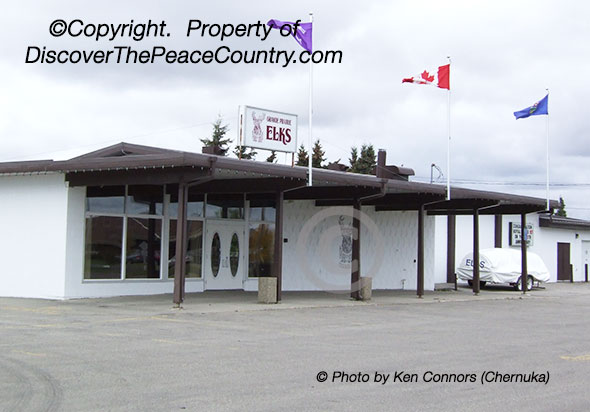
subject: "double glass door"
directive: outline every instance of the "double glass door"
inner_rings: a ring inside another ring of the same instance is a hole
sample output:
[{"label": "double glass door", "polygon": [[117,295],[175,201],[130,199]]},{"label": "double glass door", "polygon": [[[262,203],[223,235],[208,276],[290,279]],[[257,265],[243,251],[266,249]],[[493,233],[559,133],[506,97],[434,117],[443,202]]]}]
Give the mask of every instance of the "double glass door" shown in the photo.
[{"label": "double glass door", "polygon": [[244,242],[245,234],[245,226],[243,222],[210,220],[206,222],[205,254],[205,262],[204,266],[205,280],[205,288],[209,290],[219,290],[242,289],[245,271],[245,246]]}]

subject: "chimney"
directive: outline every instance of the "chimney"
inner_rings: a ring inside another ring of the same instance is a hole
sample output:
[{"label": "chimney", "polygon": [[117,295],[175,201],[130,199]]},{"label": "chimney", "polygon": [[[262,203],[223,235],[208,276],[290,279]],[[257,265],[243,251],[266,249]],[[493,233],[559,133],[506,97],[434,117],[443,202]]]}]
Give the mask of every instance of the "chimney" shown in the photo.
[{"label": "chimney", "polygon": [[375,176],[378,178],[384,178],[396,180],[403,180],[408,181],[410,176],[414,175],[413,169],[392,165],[386,166],[386,151],[379,148],[377,158],[377,164],[375,168]]},{"label": "chimney", "polygon": [[384,177],[386,169],[385,170],[386,164],[386,151],[382,149],[378,149],[376,173],[375,171],[375,173],[376,177],[380,178]]}]

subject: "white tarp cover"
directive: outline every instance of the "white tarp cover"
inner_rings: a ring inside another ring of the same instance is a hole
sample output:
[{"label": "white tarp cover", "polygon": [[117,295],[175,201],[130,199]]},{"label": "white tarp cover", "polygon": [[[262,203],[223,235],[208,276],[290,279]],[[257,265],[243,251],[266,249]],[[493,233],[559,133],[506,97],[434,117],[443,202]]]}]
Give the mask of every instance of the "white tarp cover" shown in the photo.
[{"label": "white tarp cover", "polygon": [[[484,281],[494,283],[517,283],[521,275],[521,249],[493,248],[480,250],[480,281]],[[536,281],[547,282],[551,278],[548,270],[541,258],[536,254],[532,252],[527,252],[527,270],[529,275],[533,276]],[[469,253],[462,259],[457,271],[457,278],[463,280],[472,280],[473,276],[473,253]]]}]

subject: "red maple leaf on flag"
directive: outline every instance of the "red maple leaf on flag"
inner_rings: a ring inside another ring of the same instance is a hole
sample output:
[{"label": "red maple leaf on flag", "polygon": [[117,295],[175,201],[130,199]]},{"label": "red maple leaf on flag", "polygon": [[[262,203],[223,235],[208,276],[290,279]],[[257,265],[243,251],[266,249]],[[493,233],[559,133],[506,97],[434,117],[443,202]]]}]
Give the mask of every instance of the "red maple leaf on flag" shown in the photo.
[{"label": "red maple leaf on flag", "polygon": [[422,79],[428,82],[433,82],[435,78],[434,75],[430,75],[428,71],[425,70],[421,75]]}]

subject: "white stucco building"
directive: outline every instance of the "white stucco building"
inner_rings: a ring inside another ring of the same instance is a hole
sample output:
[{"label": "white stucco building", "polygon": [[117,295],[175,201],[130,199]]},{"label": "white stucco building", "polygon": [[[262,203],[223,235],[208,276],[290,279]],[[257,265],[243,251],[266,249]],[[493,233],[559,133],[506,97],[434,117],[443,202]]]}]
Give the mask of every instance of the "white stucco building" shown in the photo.
[{"label": "white stucco building", "polygon": [[[380,152],[376,175],[361,175],[325,169],[314,170],[313,187],[307,186],[307,169],[121,143],[66,161],[36,161],[0,163],[0,221],[6,235],[0,239],[0,296],[51,298],[55,299],[173,293],[175,302],[183,301],[185,293],[224,289],[257,290],[259,277],[276,277],[279,300],[283,290],[339,290],[359,299],[360,275],[373,278],[373,289],[391,289],[432,290],[442,275],[445,235],[437,223],[442,214],[465,212],[482,207],[497,214],[537,212],[544,209],[544,200],[504,194],[453,188],[450,202],[444,186],[410,182],[411,170],[385,164],[385,152]],[[549,228],[571,242],[575,280],[580,279],[581,241],[590,239],[585,232],[577,239],[569,229]],[[482,217],[482,244],[488,241],[488,217]],[[457,256],[470,245],[457,235]],[[539,239],[534,247],[550,250],[554,246]],[[509,225],[510,218],[505,216],[503,225]],[[354,235],[360,225],[360,237]]]}]

